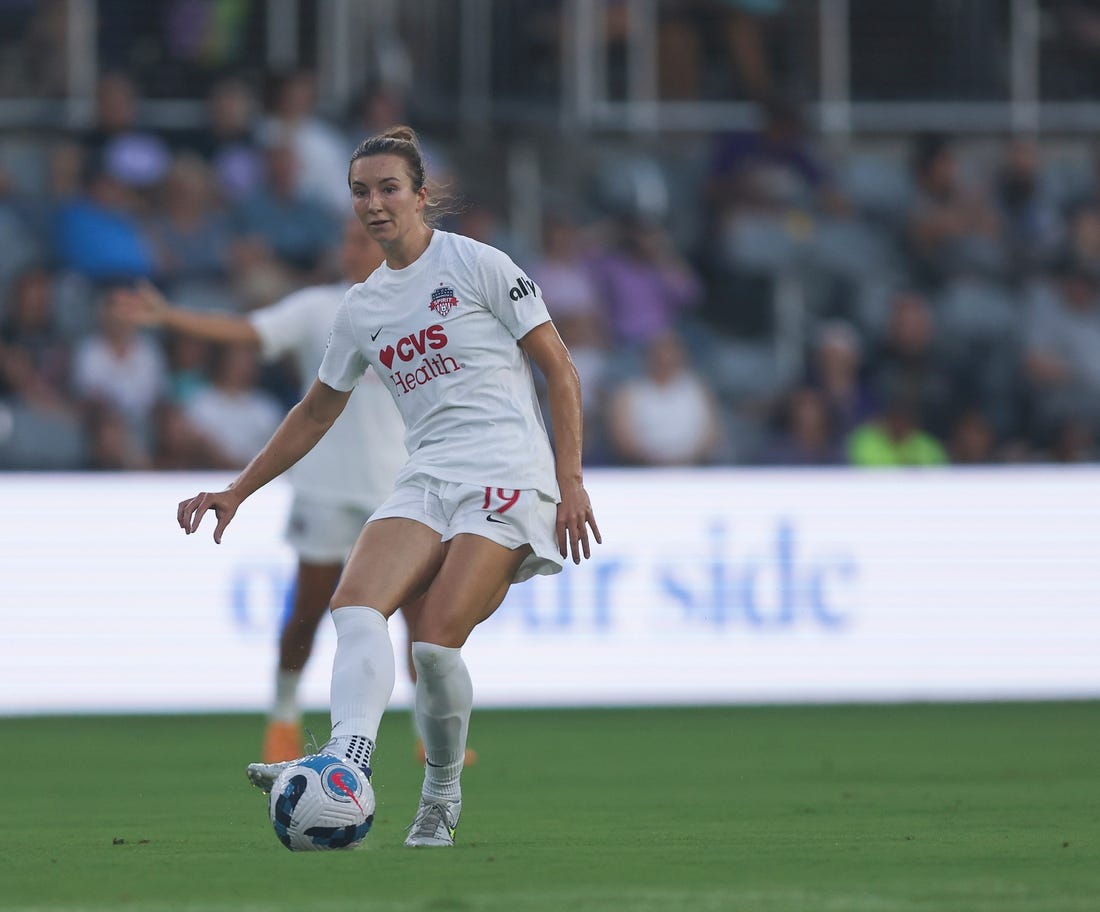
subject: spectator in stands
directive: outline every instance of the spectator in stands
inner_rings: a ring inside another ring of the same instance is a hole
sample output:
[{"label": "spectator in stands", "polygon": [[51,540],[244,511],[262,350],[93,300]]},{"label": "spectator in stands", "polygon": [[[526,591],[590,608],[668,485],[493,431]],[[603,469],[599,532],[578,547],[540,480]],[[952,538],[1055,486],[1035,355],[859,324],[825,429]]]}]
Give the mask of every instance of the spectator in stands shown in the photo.
[{"label": "spectator in stands", "polygon": [[[708,281],[701,317],[720,334],[720,346],[728,349],[719,361],[720,387],[725,395],[740,399],[746,392],[757,398],[771,398],[795,379],[790,365],[777,364],[773,354],[776,335],[784,331],[777,303],[783,286],[806,275],[821,213],[843,214],[849,207],[817,153],[796,106],[774,98],[760,106],[760,124],[753,129],[721,134],[714,141],[704,199],[707,227],[700,251],[700,264]],[[750,358],[759,364],[746,379],[722,367],[721,362],[745,362]],[[826,294],[827,283],[822,279],[812,286]]]},{"label": "spectator in stands", "polygon": [[449,213],[446,222],[449,230],[466,237],[497,247],[517,259],[529,259],[531,254],[527,252],[525,242],[510,227],[498,208],[485,202],[473,202],[457,207],[457,212]]},{"label": "spectator in stands", "polygon": [[785,466],[812,466],[843,465],[846,461],[842,437],[836,431],[827,400],[819,388],[800,386],[788,393],[783,404],[783,413],[779,430],[774,436],[764,455],[764,461],[769,464]]},{"label": "spectator in stands", "polygon": [[911,392],[900,387],[888,393],[885,406],[880,413],[856,428],[847,440],[848,459],[853,466],[863,467],[937,466],[947,463],[947,455],[940,441],[925,429],[920,422],[918,398]]},{"label": "spectator in stands", "polygon": [[210,386],[210,365],[213,359],[210,345],[202,340],[178,334],[172,334],[162,342],[166,351],[169,375],[170,400],[177,405],[186,405],[194,395]]},{"label": "spectator in stands", "polygon": [[223,199],[230,204],[239,202],[259,189],[264,176],[264,157],[256,136],[258,113],[258,104],[251,87],[242,78],[228,77],[215,83],[207,99],[207,129],[199,135],[195,144],[197,152],[206,160],[213,171],[217,188]]},{"label": "spectator in stands", "polygon": [[148,430],[148,441],[143,437],[119,410],[104,400],[91,402],[85,410],[85,415],[90,449],[89,468],[110,471],[139,471],[151,469],[153,465],[150,454],[152,444],[153,426],[151,421]]},{"label": "spectator in stands", "polygon": [[[729,10],[725,33],[731,59],[749,97],[763,99],[776,97],[776,79],[769,31],[781,18],[788,5],[787,0],[721,0],[719,5]],[[791,36],[789,30],[783,35],[784,43],[790,43]]]},{"label": "spectator in stands", "polygon": [[643,348],[651,341],[675,329],[680,320],[696,306],[701,299],[703,286],[694,269],[680,253],[668,233],[655,221],[622,215],[614,220],[612,227],[612,244],[606,251],[591,260],[590,269],[604,307],[612,344]]},{"label": "spectator in stands", "polygon": [[1068,416],[1056,424],[1051,433],[1051,438],[1047,452],[1054,461],[1060,463],[1100,462],[1100,451],[1097,446],[1097,436],[1094,423],[1082,416]]},{"label": "spectator in stands", "polygon": [[723,442],[721,421],[714,395],[702,377],[689,366],[684,345],[675,333],[668,331],[652,336],[647,343],[645,373],[623,381],[611,394],[608,407],[608,434],[611,447],[617,458],[626,464],[646,466],[690,465],[705,464],[716,460]]},{"label": "spectator in stands", "polygon": [[[723,97],[761,99],[773,97],[777,89],[772,54],[777,40],[782,44],[789,44],[790,34],[778,34],[787,0],[695,0],[695,2],[661,4],[657,34],[657,70],[660,98],[693,101],[703,97],[711,75],[707,52],[717,46],[722,67],[732,78],[722,84]],[[629,22],[622,22],[619,29],[629,35]],[[626,4],[617,4],[623,14]]]},{"label": "spectator in stands", "polygon": [[49,149],[48,174],[46,193],[49,199],[55,204],[74,198],[83,192],[83,180],[87,173],[85,165],[89,158],[80,143],[69,139],[63,139]]},{"label": "spectator in stands", "polygon": [[259,128],[260,140],[267,148],[288,146],[299,164],[298,191],[302,196],[338,217],[345,216],[349,206],[347,185],[340,175],[346,172],[347,162],[354,145],[348,143],[340,132],[317,113],[316,76],[310,69],[300,68],[272,75],[268,89],[266,114]]},{"label": "spectator in stands", "polygon": [[197,430],[214,444],[227,461],[238,467],[246,465],[268,440],[283,418],[284,411],[276,399],[258,387],[258,354],[247,343],[222,346],[217,352],[212,386],[197,393],[187,402],[185,413]]},{"label": "spectator in stands", "polygon": [[156,258],[156,277],[159,284],[171,288],[175,283],[205,281],[216,282],[224,280],[230,259],[230,252],[234,239],[229,217],[218,207],[210,174],[205,163],[192,153],[182,153],[174,159],[160,193],[156,213],[146,222],[145,233],[151,244]]},{"label": "spectator in stands", "polygon": [[881,403],[895,390],[904,387],[913,398],[922,423],[939,437],[946,433],[954,405],[954,397],[962,382],[960,369],[937,330],[935,315],[927,298],[913,290],[901,289],[893,296],[885,337],[872,349],[869,366],[871,392]]},{"label": "spectator in stands", "polygon": [[152,459],[152,467],[158,470],[189,470],[228,469],[237,467],[237,461],[229,457],[203,433],[199,430],[187,415],[184,407],[175,402],[165,401],[158,404],[154,415],[155,441]]},{"label": "spectator in stands", "polygon": [[84,194],[60,203],[54,226],[55,253],[61,265],[93,280],[118,280],[137,277],[150,277],[155,267],[155,259],[152,249],[142,234],[136,215],[137,205],[134,192],[100,161],[92,160],[85,163]]},{"label": "spectator in stands", "polygon": [[817,207],[819,194],[834,192],[827,171],[813,146],[798,108],[786,100],[776,97],[763,102],[759,109],[760,126],[753,129],[719,134],[715,142],[710,169],[708,199],[720,212],[733,213],[743,210],[781,212],[793,209],[811,211]]},{"label": "spectator in stands", "polygon": [[63,97],[69,89],[71,52],[69,35],[73,27],[70,21],[71,4],[64,0],[33,0],[21,2],[0,3],[0,26],[3,30],[3,37],[0,41],[0,69],[2,73],[4,96],[9,97],[31,96],[55,99]]},{"label": "spectator in stands", "polygon": [[[114,419],[108,413],[118,413],[145,458],[152,439],[152,415],[154,407],[166,395],[168,378],[164,358],[159,345],[146,334],[139,332],[124,316],[109,292],[104,292],[99,303],[100,325],[99,331],[79,341],[74,352],[72,381],[75,394],[101,420],[92,422],[93,427],[104,431],[106,437],[116,441],[119,435],[113,430]],[[114,452],[118,447],[107,447]]]},{"label": "spectator in stands", "polygon": [[1096,69],[1096,62],[1100,53],[1100,7],[1095,0],[1048,0],[1042,5],[1043,23],[1043,75],[1044,89],[1051,92],[1050,97],[1073,101],[1092,101],[1100,89],[1100,81]]},{"label": "spectator in stands", "polygon": [[953,420],[947,442],[947,450],[951,463],[958,465],[976,465],[987,464],[999,461],[997,450],[997,435],[993,424],[980,408],[971,406],[962,409]]},{"label": "spectator in stands", "polygon": [[912,167],[917,194],[908,222],[909,249],[919,282],[928,287],[937,286],[960,274],[1004,275],[1008,268],[1007,255],[1003,244],[1004,224],[986,188],[963,179],[953,143],[941,134],[925,134],[916,139]]},{"label": "spectator in stands", "polygon": [[[542,256],[535,261],[529,273],[539,286],[551,316],[577,367],[580,378],[586,419],[595,416],[604,399],[603,385],[609,354],[608,332],[598,290],[584,258],[579,228],[574,220],[567,215],[556,213],[545,218],[542,228]],[[585,435],[587,444],[591,435]]]},{"label": "spectator in stands", "polygon": [[96,87],[96,112],[94,125],[83,137],[85,152],[90,160],[99,161],[116,179],[132,189],[140,190],[152,187],[162,179],[169,165],[170,153],[164,140],[154,132],[142,128],[137,121],[140,101],[138,87],[130,76],[116,70],[101,74]]},{"label": "spectator in stands", "polygon": [[[396,123],[416,124],[417,119],[408,112],[408,91],[401,85],[393,81],[380,80],[371,82],[355,99],[349,115],[348,147],[353,149],[365,137],[376,135]],[[422,135],[417,124],[418,133],[421,137],[422,149],[427,177],[430,183],[440,187],[448,193],[453,193],[456,178],[451,161],[443,146]]]},{"label": "spectator in stands", "polygon": [[844,437],[877,410],[875,398],[863,374],[863,343],[858,333],[851,324],[841,320],[823,322],[817,330],[806,383],[818,390],[828,413],[829,423]]},{"label": "spectator in stands", "polygon": [[42,259],[45,253],[42,234],[38,229],[35,218],[41,208],[20,189],[6,167],[0,164],[0,289],[5,288],[19,272]]},{"label": "spectator in stands", "polygon": [[1034,412],[1040,427],[1052,428],[1072,419],[1098,423],[1100,417],[1100,279],[1072,256],[1067,256],[1056,266],[1053,281],[1032,287],[1026,307],[1024,347],[1024,366],[1030,385]]},{"label": "spectator in stands", "polygon": [[597,287],[584,257],[581,231],[574,218],[560,213],[552,213],[544,219],[542,227],[542,254],[531,270],[531,275],[539,285],[558,331],[574,356],[576,347],[592,347],[607,349],[607,330]]},{"label": "spectator in stands", "polygon": [[0,361],[7,360],[12,370],[11,358],[25,362],[18,369],[25,379],[19,385],[24,392],[32,392],[36,399],[60,403],[65,400],[69,381],[70,347],[57,326],[53,308],[53,277],[43,266],[30,266],[13,281],[0,318]]},{"label": "spectator in stands", "polygon": [[1014,137],[1005,145],[997,172],[994,195],[1004,226],[1008,260],[1013,278],[1025,279],[1052,262],[1059,247],[1064,241],[1065,225],[1056,201],[1043,187],[1040,172],[1041,160],[1036,142],[1030,138]]},{"label": "spectator in stands", "polygon": [[86,444],[81,417],[67,393],[69,347],[56,328],[52,310],[50,274],[40,267],[33,267],[20,274],[13,284],[0,317],[0,468],[71,470],[83,467],[86,460]]},{"label": "spectator in stands", "polygon": [[[44,142],[41,147],[43,172],[43,185],[36,190],[28,187],[17,195],[19,209],[26,218],[31,230],[25,233],[25,240],[32,240],[43,259],[50,255],[55,242],[54,233],[57,215],[63,205],[81,196],[84,192],[83,181],[86,175],[85,163],[86,158],[82,145],[74,139],[63,136],[54,141]],[[0,256],[0,264],[12,255],[5,250]],[[11,247],[10,240],[5,239],[4,247]],[[8,200],[5,205],[10,205],[15,200]]]},{"label": "spectator in stands", "polygon": [[1067,249],[1062,251],[1063,259],[1067,257],[1072,258],[1078,265],[1081,270],[1100,280],[1100,203],[1094,200],[1088,200],[1080,203],[1072,208],[1068,215],[1066,227],[1068,228]]},{"label": "spectator in stands", "polygon": [[395,123],[407,123],[410,119],[407,110],[407,94],[401,86],[391,82],[378,81],[370,84],[355,98],[349,117],[350,125],[348,140],[356,144],[365,137],[375,135],[380,131]]},{"label": "spectator in stands", "polygon": [[[324,255],[338,242],[340,221],[323,205],[303,192],[299,180],[299,158],[292,145],[277,143],[266,148],[266,183],[239,204],[235,213],[239,232],[247,240],[258,243],[272,255],[295,272],[301,283],[317,279]],[[348,205],[346,186],[344,204]],[[346,170],[346,160],[342,166]]]}]

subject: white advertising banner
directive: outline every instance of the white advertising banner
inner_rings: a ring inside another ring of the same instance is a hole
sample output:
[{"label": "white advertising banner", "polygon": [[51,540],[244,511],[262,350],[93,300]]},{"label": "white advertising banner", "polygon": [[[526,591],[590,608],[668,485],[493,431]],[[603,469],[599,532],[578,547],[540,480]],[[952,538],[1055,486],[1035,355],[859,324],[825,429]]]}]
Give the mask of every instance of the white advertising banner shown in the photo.
[{"label": "white advertising banner", "polygon": [[[589,471],[586,480],[604,539],[589,562],[514,587],[497,614],[476,631],[464,650],[480,706],[536,706],[1100,697],[1100,469],[1047,469],[876,471],[837,470]],[[293,585],[295,557],[281,540],[290,491],[280,482],[260,491],[243,506],[220,546],[211,540],[212,517],[190,538],[175,525],[176,503],[198,490],[224,487],[226,476],[195,474],[56,475],[0,474],[0,714],[113,711],[261,710],[270,702],[277,636]],[[326,618],[302,687],[307,705],[326,707],[334,634]],[[405,629],[397,618],[391,624],[399,672],[393,704],[408,706],[412,688],[404,676]]]}]

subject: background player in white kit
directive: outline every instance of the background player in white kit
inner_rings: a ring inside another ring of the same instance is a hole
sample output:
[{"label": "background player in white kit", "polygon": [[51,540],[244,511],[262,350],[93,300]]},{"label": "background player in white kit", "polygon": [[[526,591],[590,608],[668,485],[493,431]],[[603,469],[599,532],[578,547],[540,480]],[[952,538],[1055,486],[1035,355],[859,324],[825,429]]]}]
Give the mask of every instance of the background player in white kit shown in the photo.
[{"label": "background player in white kit", "polygon": [[[287,473],[294,491],[285,537],[299,558],[292,610],[280,634],[273,703],[263,741],[262,756],[267,763],[300,757],[304,743],[298,692],[302,671],[310,656],[318,624],[323,617],[345,561],[368,517],[391,493],[394,479],[408,456],[403,441],[405,426],[392,399],[373,371],[367,371],[326,438]],[[244,316],[188,310],[170,305],[151,284],[115,293],[133,321],[216,343],[255,345],[267,361],[289,354],[307,390],[323,357],[332,320],[349,286],[366,278],[383,261],[384,254],[356,219],[348,219],[339,253],[340,269],[345,282],[304,288],[271,305]],[[416,604],[402,607],[407,620],[415,610]],[[471,750],[466,757],[467,765],[477,758]]]},{"label": "background player in white kit", "polygon": [[[177,521],[188,534],[195,532],[207,510],[216,512],[214,538],[218,543],[241,503],[253,492],[289,468],[319,441],[338,416],[363,372],[372,365],[393,395],[406,423],[409,458],[391,496],[364,527],[330,603],[338,637],[331,682],[332,739],[320,750],[360,766],[367,775],[380,720],[392,692],[395,673],[387,620],[401,604],[424,594],[413,633],[413,658],[417,672],[415,712],[428,755],[419,806],[405,844],[412,846],[451,846],[461,810],[461,777],[473,689],[460,649],[475,626],[496,611],[512,582],[559,571],[569,553],[575,562],[589,556],[589,527],[597,542],[601,540],[582,477],[580,383],[535,284],[502,252],[469,239],[430,228],[424,218],[428,195],[419,147],[411,129],[400,127],[364,141],[353,154],[348,177],[356,216],[386,253],[386,261],[365,282],[352,288],[338,312],[318,378],[263,449],[226,491],[201,493],[178,504]],[[553,451],[543,425],[532,378],[531,360],[545,376],[555,437]],[[251,764],[249,778],[269,790],[283,764]]]}]

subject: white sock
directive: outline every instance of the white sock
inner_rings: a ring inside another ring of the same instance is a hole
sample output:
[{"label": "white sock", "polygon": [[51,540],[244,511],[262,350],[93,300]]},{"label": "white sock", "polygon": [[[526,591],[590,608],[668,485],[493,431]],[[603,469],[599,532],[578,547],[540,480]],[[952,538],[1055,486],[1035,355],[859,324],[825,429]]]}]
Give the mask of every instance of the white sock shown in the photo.
[{"label": "white sock", "polygon": [[473,698],[472,683],[459,648],[450,648],[424,642],[413,642],[412,652],[417,674],[415,697],[415,710],[418,727],[424,742],[427,760],[422,794],[426,798],[461,801],[460,781]]},{"label": "white sock", "polygon": [[333,663],[330,694],[331,732],[330,750],[360,766],[368,767],[381,718],[391,697],[395,682],[395,665],[387,621],[378,610],[363,606],[348,606],[332,610],[332,616],[338,639]]},{"label": "white sock", "polygon": [[275,678],[275,699],[269,718],[274,721],[293,723],[298,722],[301,716],[301,712],[298,702],[298,690],[302,674],[301,670],[287,670],[277,666]]}]

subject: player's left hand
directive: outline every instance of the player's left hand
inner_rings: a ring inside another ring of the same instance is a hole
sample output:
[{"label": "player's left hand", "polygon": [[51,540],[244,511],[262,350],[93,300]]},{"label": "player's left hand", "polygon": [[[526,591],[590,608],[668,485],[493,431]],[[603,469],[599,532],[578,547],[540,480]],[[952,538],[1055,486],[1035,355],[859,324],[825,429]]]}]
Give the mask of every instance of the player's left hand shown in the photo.
[{"label": "player's left hand", "polygon": [[571,553],[574,564],[579,564],[582,556],[586,559],[590,558],[589,527],[596,542],[602,544],[602,539],[594,515],[589,497],[583,485],[579,483],[560,486],[561,500],[557,509],[556,533],[559,552],[563,558],[568,558]]}]

